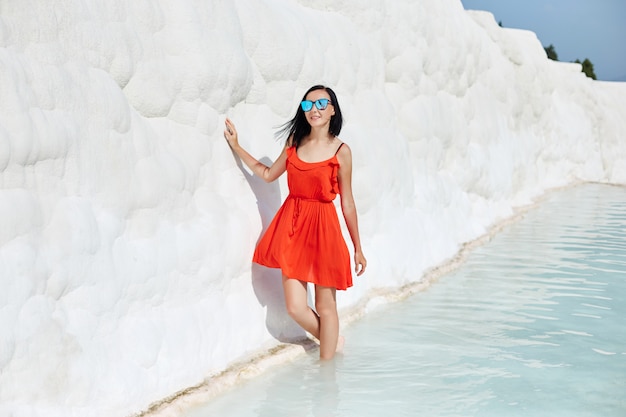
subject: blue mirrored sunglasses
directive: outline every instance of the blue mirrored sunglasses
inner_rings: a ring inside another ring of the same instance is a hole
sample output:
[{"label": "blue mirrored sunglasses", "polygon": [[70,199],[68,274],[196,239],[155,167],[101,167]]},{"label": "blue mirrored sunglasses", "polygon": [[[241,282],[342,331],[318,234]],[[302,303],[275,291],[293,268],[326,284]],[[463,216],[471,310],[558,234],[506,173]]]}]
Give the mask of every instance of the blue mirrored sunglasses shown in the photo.
[{"label": "blue mirrored sunglasses", "polygon": [[315,107],[319,110],[323,110],[327,108],[328,104],[332,104],[330,100],[325,98],[323,98],[315,101],[314,102],[310,100],[305,100],[301,102],[301,107],[304,112],[308,112],[308,111],[312,110],[314,103]]}]

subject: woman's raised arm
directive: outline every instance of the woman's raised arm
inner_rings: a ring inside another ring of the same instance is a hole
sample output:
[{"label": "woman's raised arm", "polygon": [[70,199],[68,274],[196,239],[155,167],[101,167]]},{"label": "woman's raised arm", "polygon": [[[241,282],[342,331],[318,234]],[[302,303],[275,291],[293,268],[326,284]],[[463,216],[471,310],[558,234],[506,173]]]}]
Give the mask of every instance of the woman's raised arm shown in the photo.
[{"label": "woman's raised arm", "polygon": [[244,163],[251,169],[253,173],[267,182],[272,182],[285,172],[286,168],[286,145],[283,149],[280,155],[270,167],[260,162],[241,147],[238,141],[238,135],[234,124],[231,120],[227,118],[225,124],[224,136],[231,148]]}]

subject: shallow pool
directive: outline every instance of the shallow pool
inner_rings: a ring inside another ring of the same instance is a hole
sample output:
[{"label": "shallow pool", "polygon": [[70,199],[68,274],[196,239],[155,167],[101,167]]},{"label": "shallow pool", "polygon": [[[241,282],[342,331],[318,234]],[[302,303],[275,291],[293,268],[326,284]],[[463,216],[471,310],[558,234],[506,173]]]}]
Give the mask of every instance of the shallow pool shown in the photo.
[{"label": "shallow pool", "polygon": [[473,251],[459,269],[443,277],[426,291],[415,295],[403,302],[382,307],[345,329],[346,352],[331,363],[319,363],[316,351],[304,355],[293,363],[274,369],[187,413],[185,417],[296,416],[376,416],[515,416],[626,417],[626,188],[597,185],[584,185],[554,193],[520,221],[509,226],[485,245]]}]

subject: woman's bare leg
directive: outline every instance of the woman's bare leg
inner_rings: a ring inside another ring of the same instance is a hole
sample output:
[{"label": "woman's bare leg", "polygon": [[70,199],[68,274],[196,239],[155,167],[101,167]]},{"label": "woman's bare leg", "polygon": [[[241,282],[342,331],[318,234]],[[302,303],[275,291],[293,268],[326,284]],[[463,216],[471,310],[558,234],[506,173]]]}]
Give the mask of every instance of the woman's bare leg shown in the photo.
[{"label": "woman's bare leg", "polygon": [[283,285],[287,312],[302,328],[320,340],[320,319],[316,313],[308,306],[307,297],[307,283],[294,279],[289,278],[283,275]]},{"label": "woman's bare leg", "polygon": [[319,324],[320,355],[320,359],[326,360],[333,358],[338,346],[339,330],[339,321],[336,302],[336,289],[328,287],[316,286],[315,297],[316,310],[319,317]]}]

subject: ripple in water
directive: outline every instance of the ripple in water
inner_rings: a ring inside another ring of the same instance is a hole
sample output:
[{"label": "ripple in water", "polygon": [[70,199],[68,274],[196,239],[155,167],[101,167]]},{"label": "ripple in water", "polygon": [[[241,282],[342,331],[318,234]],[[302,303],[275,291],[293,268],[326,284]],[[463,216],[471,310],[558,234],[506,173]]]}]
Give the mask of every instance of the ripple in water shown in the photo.
[{"label": "ripple in water", "polygon": [[273,370],[187,413],[186,417],[231,416],[310,416],[321,417],[376,416],[576,416],[626,417],[626,188],[598,185],[585,185],[556,193],[517,223],[510,226],[485,245],[473,251],[459,269],[445,276],[427,290],[399,303],[382,307],[344,330],[348,342],[344,354],[331,363],[319,363],[316,351],[304,355],[294,363]]}]

